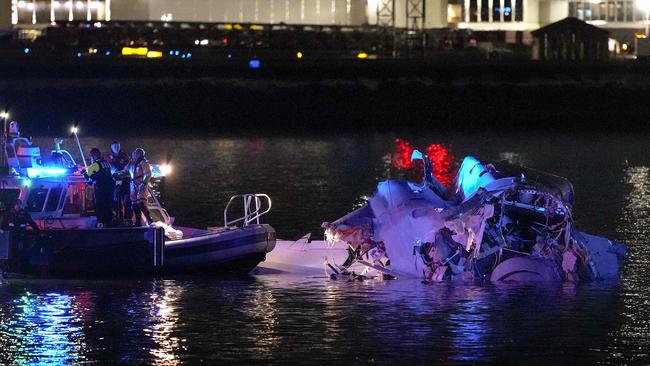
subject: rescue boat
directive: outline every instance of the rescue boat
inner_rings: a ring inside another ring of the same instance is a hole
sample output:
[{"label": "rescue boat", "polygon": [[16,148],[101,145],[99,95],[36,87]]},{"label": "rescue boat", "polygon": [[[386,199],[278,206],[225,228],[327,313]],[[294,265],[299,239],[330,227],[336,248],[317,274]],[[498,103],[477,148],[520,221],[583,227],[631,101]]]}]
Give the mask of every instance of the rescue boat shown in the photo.
[{"label": "rescue boat", "polygon": [[[42,155],[40,147],[33,144],[31,139],[17,136],[3,138],[0,161],[4,161],[0,175],[0,200],[8,209],[18,198],[41,230],[11,230],[0,232],[0,265],[3,273],[42,276],[102,276],[171,273],[224,272],[248,273],[275,247],[275,232],[272,227],[261,222],[260,218],[271,210],[271,198],[265,194],[244,194],[231,197],[224,212],[224,225],[210,228],[172,227],[174,219],[160,203],[152,187],[147,202],[154,224],[146,227],[120,227],[98,228],[92,201],[93,189],[81,172],[85,164],[78,164],[70,152],[61,148],[62,139],[57,139],[49,155]],[[164,179],[164,167],[152,163],[153,179],[159,181]],[[243,207],[244,213],[233,218],[234,207]]]}]

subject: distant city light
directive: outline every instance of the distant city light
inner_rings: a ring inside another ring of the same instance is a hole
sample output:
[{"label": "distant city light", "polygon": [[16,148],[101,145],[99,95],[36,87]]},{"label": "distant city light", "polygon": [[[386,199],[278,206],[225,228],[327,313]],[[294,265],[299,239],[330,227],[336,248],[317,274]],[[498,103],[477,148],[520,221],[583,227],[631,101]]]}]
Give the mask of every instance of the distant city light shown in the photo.
[{"label": "distant city light", "polygon": [[79,1],[77,1],[75,5],[75,7],[79,10],[83,9],[85,5],[84,4],[83,2]]},{"label": "distant city light", "polygon": [[71,133],[73,134],[77,134],[78,132],[78,128],[75,126],[74,125],[71,129]]},{"label": "distant city light", "polygon": [[249,61],[249,68],[253,69],[257,69],[260,68],[261,65],[260,60],[254,59]]},{"label": "distant city light", "polygon": [[636,5],[639,10],[646,11],[650,11],[650,0],[636,0]]},{"label": "distant city light", "polygon": [[23,50],[25,54],[29,54],[30,52],[30,48],[24,48],[24,50]]},{"label": "distant city light", "polygon": [[357,54],[357,58],[362,59],[366,59],[368,58],[368,54],[365,52],[361,52]]},{"label": "distant city light", "polygon": [[161,58],[163,57],[163,53],[160,51],[148,51],[146,55],[147,58]]},{"label": "distant city light", "polygon": [[135,48],[131,47],[123,47],[122,50],[122,55],[125,56],[147,56],[147,55],[149,51],[147,47],[139,47]]},{"label": "distant city light", "polygon": [[162,20],[160,21],[172,21],[173,17],[172,13],[166,13],[162,15],[160,19]]},{"label": "distant city light", "polygon": [[298,59],[302,59],[303,57],[303,53],[299,51],[298,51],[296,55],[296,56]]},{"label": "distant city light", "polygon": [[61,7],[61,3],[58,1],[54,1],[53,4],[53,6],[55,9],[59,9]]}]

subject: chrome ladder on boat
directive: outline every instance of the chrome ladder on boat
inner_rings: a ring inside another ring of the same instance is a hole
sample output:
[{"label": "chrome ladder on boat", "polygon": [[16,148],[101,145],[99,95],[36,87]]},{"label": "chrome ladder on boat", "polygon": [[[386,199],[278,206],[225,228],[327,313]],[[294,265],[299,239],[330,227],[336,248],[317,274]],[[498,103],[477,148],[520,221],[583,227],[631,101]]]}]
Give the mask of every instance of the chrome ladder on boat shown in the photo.
[{"label": "chrome ladder on boat", "polygon": [[[228,228],[232,225],[236,225],[241,222],[242,227],[245,227],[251,224],[260,224],[260,217],[270,212],[272,205],[271,198],[266,194],[241,194],[232,196],[228,202],[224,210],[224,228]],[[242,199],[243,205],[244,215],[234,220],[228,220],[228,212],[232,204],[239,199]]]}]

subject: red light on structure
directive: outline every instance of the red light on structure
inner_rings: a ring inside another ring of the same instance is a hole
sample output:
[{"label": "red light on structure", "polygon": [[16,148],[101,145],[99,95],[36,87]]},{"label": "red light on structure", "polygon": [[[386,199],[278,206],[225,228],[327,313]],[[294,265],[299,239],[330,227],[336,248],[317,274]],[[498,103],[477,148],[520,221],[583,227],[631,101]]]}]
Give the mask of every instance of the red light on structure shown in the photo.
[{"label": "red light on structure", "polygon": [[225,36],[222,40],[223,43],[226,44],[228,43],[228,38],[226,37]]},{"label": "red light on structure", "polygon": [[394,152],[392,156],[392,164],[396,167],[402,169],[410,169],[413,165],[411,159],[412,154],[414,150],[410,143],[401,139],[397,138],[395,140],[395,148]]},{"label": "red light on structure", "polygon": [[[450,185],[454,177],[453,167],[455,158],[450,153],[450,148],[446,147],[441,144],[436,143],[430,145],[426,148],[425,152],[432,164],[434,176],[444,185]],[[412,169],[422,170],[422,165],[414,163],[411,159],[414,149],[408,141],[397,138],[394,140],[395,148],[392,154],[391,159],[392,166],[399,169],[403,169],[407,170]]]},{"label": "red light on structure", "polygon": [[452,182],[453,178],[452,163],[454,158],[449,153],[449,149],[440,144],[431,144],[426,148],[426,153],[433,165],[433,173],[440,183],[446,186]]}]

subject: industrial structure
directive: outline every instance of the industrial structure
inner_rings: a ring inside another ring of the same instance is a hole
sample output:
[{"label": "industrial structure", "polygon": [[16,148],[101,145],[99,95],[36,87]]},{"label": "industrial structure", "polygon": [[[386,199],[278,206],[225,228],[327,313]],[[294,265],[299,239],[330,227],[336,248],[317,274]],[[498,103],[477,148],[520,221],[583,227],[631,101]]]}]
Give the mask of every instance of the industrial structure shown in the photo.
[{"label": "industrial structure", "polygon": [[170,0],[0,0],[0,30],[13,27],[35,28],[48,26],[55,22],[78,21],[128,21],[242,23],[350,26],[374,25],[382,27],[389,39],[395,27],[408,31],[407,42],[414,43],[422,42],[421,30],[445,28],[492,32],[526,33],[525,39],[532,40],[529,32],[567,17],[574,17],[610,31],[612,37],[622,42],[631,42],[635,33],[643,31],[648,21],[648,9],[644,9],[645,0],[406,0]]}]

